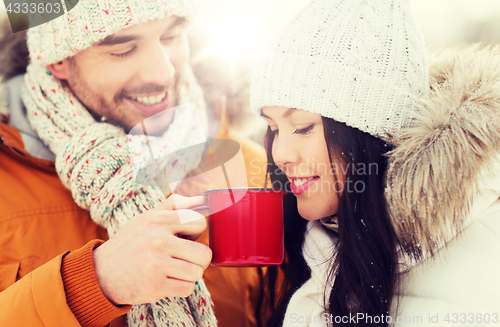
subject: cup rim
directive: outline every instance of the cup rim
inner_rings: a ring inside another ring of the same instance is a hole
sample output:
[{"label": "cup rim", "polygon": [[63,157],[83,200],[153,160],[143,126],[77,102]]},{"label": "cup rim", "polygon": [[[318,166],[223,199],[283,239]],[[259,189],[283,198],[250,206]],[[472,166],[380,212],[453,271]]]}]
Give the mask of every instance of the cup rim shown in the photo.
[{"label": "cup rim", "polygon": [[216,192],[232,190],[233,191],[239,191],[244,190],[256,192],[257,191],[261,191],[277,193],[286,193],[286,191],[282,190],[281,191],[272,189],[273,188],[251,188],[239,187],[237,188],[223,188],[205,191],[204,194],[206,196],[210,193],[214,193]]}]

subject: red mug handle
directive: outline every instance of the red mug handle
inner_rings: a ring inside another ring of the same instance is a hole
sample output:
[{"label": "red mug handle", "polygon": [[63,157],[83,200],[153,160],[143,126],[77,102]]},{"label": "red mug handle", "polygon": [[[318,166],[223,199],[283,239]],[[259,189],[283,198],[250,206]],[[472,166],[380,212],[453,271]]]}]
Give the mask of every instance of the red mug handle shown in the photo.
[{"label": "red mug handle", "polygon": [[193,206],[187,209],[195,211],[200,211],[209,209],[209,205],[200,205],[196,206]]}]

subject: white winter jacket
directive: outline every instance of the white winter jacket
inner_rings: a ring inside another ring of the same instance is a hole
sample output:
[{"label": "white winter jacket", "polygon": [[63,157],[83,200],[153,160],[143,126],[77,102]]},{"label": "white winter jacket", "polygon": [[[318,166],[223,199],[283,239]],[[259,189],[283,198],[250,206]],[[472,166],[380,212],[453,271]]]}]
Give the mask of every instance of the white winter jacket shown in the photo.
[{"label": "white winter jacket", "polygon": [[[390,154],[386,180],[386,197],[393,226],[402,244],[399,267],[401,282],[393,303],[391,315],[382,317],[393,326],[500,326],[500,47],[487,47],[475,45],[464,49],[452,50],[436,55],[430,65],[431,89],[429,102],[415,118],[413,126],[397,132],[388,140],[396,147]],[[304,257],[310,268],[312,277],[291,298],[283,326],[326,326],[332,319],[324,315],[324,289],[331,289],[333,281],[327,286],[325,273],[331,262],[326,259],[334,253],[333,242],[317,222],[309,222],[304,247]],[[376,323],[383,318],[359,316],[357,322]]]},{"label": "white winter jacket", "polygon": [[396,326],[500,326],[500,165],[498,165],[499,174],[491,177],[477,194],[467,219],[467,226],[432,257],[426,259],[416,265],[403,274],[403,282],[400,289],[399,298],[399,307],[396,314],[396,302],[393,306],[393,318]]},{"label": "white winter jacket", "polygon": [[413,127],[396,134],[391,140],[397,149],[391,154],[387,176],[387,197],[394,227],[404,246],[417,260],[410,264],[406,273],[402,274],[403,280],[399,293],[399,307],[394,300],[393,313],[397,326],[500,326],[500,70],[500,48],[475,45],[464,49],[451,50],[436,56],[430,66],[431,95],[427,108],[416,119]]}]

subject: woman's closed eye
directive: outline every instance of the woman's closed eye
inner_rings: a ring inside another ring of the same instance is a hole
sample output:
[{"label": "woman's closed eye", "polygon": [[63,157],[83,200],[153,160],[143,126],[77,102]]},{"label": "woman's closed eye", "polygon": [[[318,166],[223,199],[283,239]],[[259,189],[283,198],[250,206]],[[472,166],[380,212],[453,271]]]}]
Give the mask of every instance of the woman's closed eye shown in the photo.
[{"label": "woman's closed eye", "polygon": [[[311,132],[315,126],[315,124],[313,124],[305,128],[301,129],[297,129],[291,134],[296,134],[305,135]],[[273,135],[277,135],[279,133],[279,129],[272,129],[271,127],[271,133],[272,131]]]},{"label": "woman's closed eye", "polygon": [[302,129],[298,129],[293,132],[293,134],[299,134],[304,135],[309,133],[313,129],[315,125],[313,124],[307,127]]}]

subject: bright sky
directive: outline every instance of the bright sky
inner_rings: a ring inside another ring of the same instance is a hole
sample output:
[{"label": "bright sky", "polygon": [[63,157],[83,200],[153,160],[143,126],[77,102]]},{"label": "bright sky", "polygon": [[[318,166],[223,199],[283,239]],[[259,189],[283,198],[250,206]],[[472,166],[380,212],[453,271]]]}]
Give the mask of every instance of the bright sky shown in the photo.
[{"label": "bright sky", "polygon": [[[303,6],[309,0],[195,0],[199,9],[198,20],[209,28],[213,34],[212,48],[223,52],[232,57],[253,50],[255,47],[265,45],[278,27],[285,23],[289,17]],[[490,20],[500,21],[500,0],[410,0],[412,5],[415,16],[429,44],[454,44],[460,41],[470,24],[475,24]],[[3,1],[0,1],[0,17],[4,15]]]},{"label": "bright sky", "polygon": [[[198,0],[200,22],[206,24],[213,33],[213,48],[223,52],[230,56],[235,56],[266,44],[273,32],[309,0]],[[424,34],[427,43],[440,45],[455,44],[461,42],[468,28],[472,25],[491,20],[500,21],[500,0],[410,0],[415,17]]]},{"label": "bright sky", "polygon": [[416,18],[424,34],[427,43],[432,44],[455,43],[460,42],[463,33],[472,25],[476,25],[491,20],[500,21],[500,1],[496,0],[411,0],[413,10]]}]

